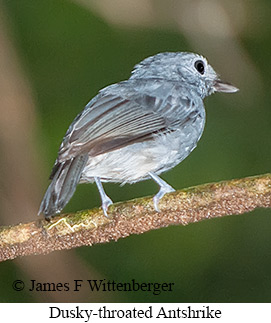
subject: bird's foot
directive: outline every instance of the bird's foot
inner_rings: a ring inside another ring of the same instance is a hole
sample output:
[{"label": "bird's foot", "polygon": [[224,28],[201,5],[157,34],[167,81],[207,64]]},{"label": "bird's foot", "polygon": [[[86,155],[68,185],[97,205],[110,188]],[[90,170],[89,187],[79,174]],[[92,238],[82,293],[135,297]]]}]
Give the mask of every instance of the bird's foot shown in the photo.
[{"label": "bird's foot", "polygon": [[113,201],[106,195],[105,195],[102,200],[102,207],[104,214],[107,218],[109,217],[107,213],[108,207],[113,204]]}]

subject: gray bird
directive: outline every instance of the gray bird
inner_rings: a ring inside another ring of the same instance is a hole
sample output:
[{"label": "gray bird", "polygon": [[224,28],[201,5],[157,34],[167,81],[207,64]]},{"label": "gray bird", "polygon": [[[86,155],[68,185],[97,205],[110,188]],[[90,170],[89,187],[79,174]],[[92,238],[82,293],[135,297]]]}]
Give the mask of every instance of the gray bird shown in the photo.
[{"label": "gray bird", "polygon": [[108,207],[112,202],[103,189],[102,182],[134,183],[152,178],[160,187],[160,191],[153,197],[155,210],[159,212],[158,201],[167,193],[175,190],[157,175],[174,167],[187,157],[196,146],[203,132],[205,121],[205,111],[203,101],[205,97],[217,91],[229,93],[239,91],[236,87],[221,80],[205,58],[197,54],[185,52],[165,52],[147,58],[135,66],[129,79],[109,86],[103,89],[88,103],[84,109],[73,121],[63,139],[50,177],[51,181],[40,206],[39,214],[43,213],[46,217],[50,217],[61,211],[69,201],[74,193],[78,183],[96,183],[101,197],[103,210],[106,217]]}]

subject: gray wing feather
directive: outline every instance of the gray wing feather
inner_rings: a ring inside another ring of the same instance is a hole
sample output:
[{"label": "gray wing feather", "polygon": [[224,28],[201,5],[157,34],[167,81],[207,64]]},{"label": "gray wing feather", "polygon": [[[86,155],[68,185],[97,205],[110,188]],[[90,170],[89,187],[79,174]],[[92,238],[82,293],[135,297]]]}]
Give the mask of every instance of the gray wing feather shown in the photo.
[{"label": "gray wing feather", "polygon": [[127,81],[111,86],[105,89],[92,100],[78,117],[74,120],[65,136],[59,151],[58,161],[63,161],[81,154],[87,153],[91,156],[96,156],[122,147],[126,145],[145,140],[152,140],[155,133],[172,131],[182,124],[195,113],[195,103],[186,95],[181,95],[180,91],[177,87],[173,87],[171,82],[167,85],[165,81],[161,84],[160,89],[156,87],[152,92],[152,87],[149,87],[144,84],[137,87],[129,85]]}]

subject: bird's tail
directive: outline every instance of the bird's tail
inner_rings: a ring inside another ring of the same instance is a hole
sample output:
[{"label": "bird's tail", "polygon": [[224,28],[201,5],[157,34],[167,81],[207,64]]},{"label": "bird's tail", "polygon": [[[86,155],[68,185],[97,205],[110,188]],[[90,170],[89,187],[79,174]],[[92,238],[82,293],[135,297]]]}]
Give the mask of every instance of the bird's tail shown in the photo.
[{"label": "bird's tail", "polygon": [[88,157],[87,155],[81,155],[68,160],[61,163],[57,162],[54,167],[50,178],[53,179],[52,180],[45,194],[40,206],[39,214],[43,213],[46,217],[50,217],[61,211],[69,201],[74,193],[77,185],[79,183],[82,172],[86,164]]}]

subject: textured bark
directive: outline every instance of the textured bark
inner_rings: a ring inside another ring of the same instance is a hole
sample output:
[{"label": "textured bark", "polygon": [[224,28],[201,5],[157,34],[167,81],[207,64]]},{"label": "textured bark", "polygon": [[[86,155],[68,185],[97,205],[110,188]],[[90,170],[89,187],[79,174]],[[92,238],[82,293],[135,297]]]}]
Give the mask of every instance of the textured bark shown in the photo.
[{"label": "textured bark", "polygon": [[251,177],[202,185],[174,192],[165,196],[160,202],[160,214],[154,210],[151,197],[137,199],[122,203],[117,203],[109,208],[109,218],[105,217],[101,209],[96,209],[78,212],[74,214],[66,214],[55,217],[48,221],[41,219],[33,222],[0,228],[0,261],[11,259],[21,256],[35,254],[45,254],[56,250],[69,249],[80,246],[106,242],[126,237],[132,234],[140,234],[150,230],[166,227],[170,225],[185,225],[203,220],[229,215],[246,213],[258,207],[271,208],[271,174]]}]

